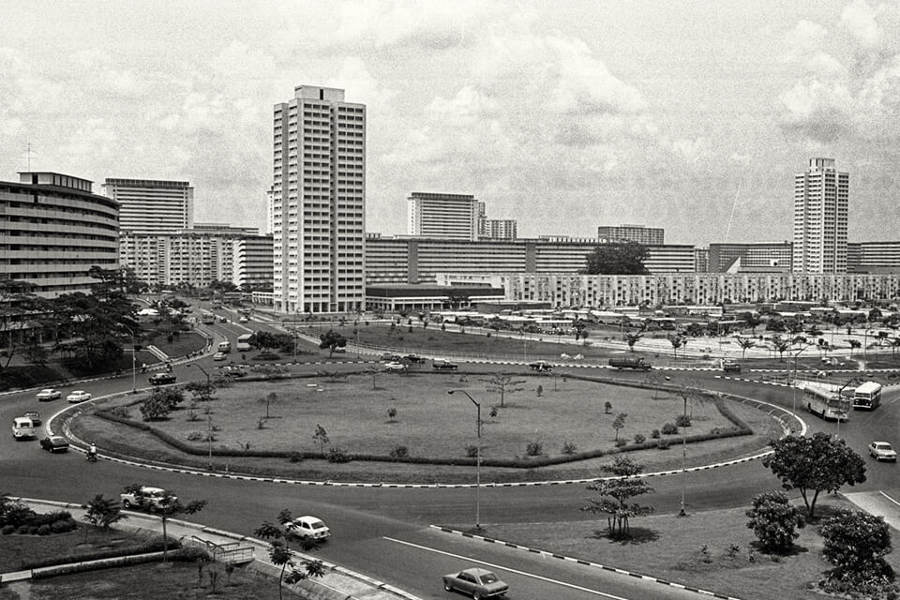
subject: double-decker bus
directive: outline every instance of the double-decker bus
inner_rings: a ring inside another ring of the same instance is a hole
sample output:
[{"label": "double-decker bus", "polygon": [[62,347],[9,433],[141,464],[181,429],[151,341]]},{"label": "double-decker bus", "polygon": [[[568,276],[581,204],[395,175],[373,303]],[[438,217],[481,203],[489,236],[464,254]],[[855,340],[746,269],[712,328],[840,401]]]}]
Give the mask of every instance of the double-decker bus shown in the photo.
[{"label": "double-decker bus", "polygon": [[249,341],[253,334],[244,334],[237,337],[235,348],[237,352],[243,352],[248,351],[252,349],[249,343]]},{"label": "double-decker bus", "polygon": [[855,390],[853,398],[853,409],[864,409],[873,410],[879,406],[881,400],[882,386],[876,382],[870,381],[862,384]]},{"label": "double-decker bus", "polygon": [[821,418],[844,421],[848,419],[851,404],[851,400],[842,396],[835,390],[821,388],[813,386],[804,387],[804,393],[807,409],[811,413],[818,414]]},{"label": "double-decker bus", "polygon": [[204,324],[214,324],[216,320],[215,314],[209,311],[203,310],[201,316],[201,322]]}]

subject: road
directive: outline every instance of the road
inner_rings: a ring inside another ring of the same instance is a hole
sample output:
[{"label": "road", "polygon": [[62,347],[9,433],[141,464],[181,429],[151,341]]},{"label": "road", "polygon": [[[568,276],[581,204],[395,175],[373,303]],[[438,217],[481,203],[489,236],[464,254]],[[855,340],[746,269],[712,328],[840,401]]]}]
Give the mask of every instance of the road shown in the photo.
[{"label": "road", "polygon": [[[324,517],[333,531],[333,539],[320,550],[321,557],[380,579],[425,598],[447,598],[440,584],[440,576],[476,562],[489,566],[513,587],[512,598],[697,598],[695,594],[580,565],[494,544],[487,544],[435,531],[428,525],[472,522],[473,492],[472,488],[412,489],[291,485],[182,475],[107,462],[88,464],[80,454],[52,455],[40,451],[35,442],[14,442],[11,435],[0,436],[0,492],[65,501],[85,501],[99,492],[114,498],[127,483],[142,482],[174,489],[184,499],[206,498],[211,502],[193,520],[248,535],[265,520],[273,520],[282,508]],[[747,505],[754,494],[779,487],[777,482],[757,461],[724,468],[654,479],[655,494],[646,498],[660,514],[678,512],[682,487],[686,486],[688,512]],[[585,521],[586,528],[596,521],[578,510],[587,494],[582,485],[481,488],[481,513],[483,523]],[[896,441],[898,393],[887,394],[881,409],[872,413],[854,412],[850,423],[841,425],[841,434],[861,455],[872,438]],[[711,372],[671,372],[672,380],[750,396],[791,407],[792,399],[789,389],[721,379]],[[46,417],[65,402],[40,403],[28,392],[2,397],[0,416],[6,423],[26,410],[40,410]],[[882,489],[896,496],[896,465],[869,462],[868,481],[852,491]],[[96,396],[131,389],[131,376],[63,387],[63,396],[74,387],[91,391]],[[804,415],[812,429],[837,433],[835,424]],[[175,367],[180,381],[203,377],[198,368]],[[246,331],[240,325],[228,323],[215,328],[234,336]],[[214,365],[206,359],[200,363],[208,370]],[[640,375],[623,373],[626,378]]]}]

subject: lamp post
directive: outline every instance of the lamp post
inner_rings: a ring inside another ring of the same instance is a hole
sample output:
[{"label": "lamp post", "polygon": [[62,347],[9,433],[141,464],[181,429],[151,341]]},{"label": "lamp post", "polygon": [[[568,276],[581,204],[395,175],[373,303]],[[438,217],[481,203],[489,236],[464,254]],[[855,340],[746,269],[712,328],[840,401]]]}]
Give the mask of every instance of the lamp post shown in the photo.
[{"label": "lamp post", "polygon": [[682,395],[683,399],[683,419],[681,428],[682,430],[682,478],[681,501],[680,506],[679,517],[683,517],[687,516],[685,509],[686,483],[686,434],[687,412],[687,403],[688,395],[687,388],[685,388]]},{"label": "lamp post", "polygon": [[796,381],[799,355],[804,351],[809,348],[812,344],[808,344],[794,355],[794,368],[793,377],[791,382],[792,392],[792,412],[796,414],[796,388],[797,390]]},{"label": "lamp post", "polygon": [[195,363],[191,363],[191,365],[196,367],[203,372],[207,379],[207,388],[206,392],[207,400],[207,406],[208,444],[208,462],[209,470],[212,470],[212,431],[211,408],[210,404],[211,386],[210,374],[199,364]]},{"label": "lamp post", "polygon": [[136,344],[135,335],[132,329],[123,323],[119,323],[118,325],[126,329],[130,334],[132,338],[132,371],[133,389],[133,393],[136,393]]},{"label": "lamp post", "polygon": [[477,431],[476,466],[476,510],[475,525],[476,529],[480,529],[480,486],[481,454],[481,423],[480,412],[481,406],[466,390],[449,390],[448,394],[452,395],[456,392],[460,392],[470,399],[471,402],[476,406],[477,412],[477,417],[476,427]]}]

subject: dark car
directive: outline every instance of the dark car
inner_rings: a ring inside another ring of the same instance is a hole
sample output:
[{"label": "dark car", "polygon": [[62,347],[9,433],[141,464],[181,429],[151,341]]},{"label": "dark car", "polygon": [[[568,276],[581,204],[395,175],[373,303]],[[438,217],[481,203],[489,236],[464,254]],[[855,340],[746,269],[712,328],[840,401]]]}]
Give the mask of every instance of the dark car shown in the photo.
[{"label": "dark car", "polygon": [[426,363],[426,359],[415,354],[410,354],[403,357],[411,363],[418,364]]},{"label": "dark car", "polygon": [[455,371],[458,369],[458,365],[444,360],[434,360],[433,365],[433,369],[438,370],[451,371]]},{"label": "dark car", "polygon": [[153,385],[170,384],[176,382],[176,375],[169,373],[157,373],[149,376],[149,383]]},{"label": "dark car", "polygon": [[384,362],[400,362],[403,358],[402,356],[395,354],[390,353],[386,353],[380,356],[380,360]]},{"label": "dark car", "polygon": [[69,448],[69,442],[65,437],[53,435],[55,436],[44,437],[40,442],[41,448],[51,453],[58,452],[67,452]]},{"label": "dark car", "polygon": [[540,361],[533,362],[529,364],[530,368],[536,371],[546,371],[548,372],[552,370],[553,366],[550,364],[542,360],[538,360]]},{"label": "dark car", "polygon": [[29,411],[24,413],[24,416],[32,421],[32,424],[36,427],[41,425],[42,421],[39,413],[35,411]]},{"label": "dark car", "polygon": [[508,590],[508,585],[499,579],[493,572],[480,568],[469,568],[458,573],[448,574],[443,577],[443,583],[446,591],[458,591],[470,596],[475,600],[503,596]]}]

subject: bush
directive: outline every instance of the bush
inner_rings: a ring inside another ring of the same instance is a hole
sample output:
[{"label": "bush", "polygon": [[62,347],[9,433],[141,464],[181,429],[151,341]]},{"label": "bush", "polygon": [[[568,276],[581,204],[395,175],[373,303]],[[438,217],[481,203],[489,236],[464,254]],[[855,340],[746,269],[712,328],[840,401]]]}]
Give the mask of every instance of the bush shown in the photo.
[{"label": "bush", "polygon": [[534,457],[535,456],[541,456],[543,453],[543,444],[539,441],[531,441],[526,446],[526,455]]},{"label": "bush", "polygon": [[750,518],[746,525],[752,530],[758,539],[763,550],[767,552],[785,552],[793,546],[795,540],[799,535],[797,529],[804,527],[805,522],[798,509],[790,503],[786,493],[779,491],[759,494],[752,499],[751,509],[746,512],[746,516]]},{"label": "bush", "polygon": [[642,444],[646,441],[646,437],[642,434],[639,433],[634,435],[634,442],[637,444]]},{"label": "bush", "polygon": [[187,441],[191,441],[195,442],[204,440],[205,434],[199,431],[195,430],[189,432],[185,434],[185,438]]},{"label": "bush", "polygon": [[670,445],[669,441],[665,439],[660,439],[657,444],[657,448],[661,450],[664,450],[669,449]]},{"label": "bush", "polygon": [[46,524],[39,526],[37,531],[38,535],[44,536],[49,535],[52,531],[51,526]]},{"label": "bush", "polygon": [[672,435],[678,433],[678,426],[671,423],[665,423],[663,426],[661,431],[663,435]]},{"label": "bush", "polygon": [[291,452],[288,456],[288,461],[292,463],[298,463],[302,461],[302,455],[296,452]]},{"label": "bush", "polygon": [[8,535],[13,533],[17,529],[12,525],[4,525],[1,530],[0,528],[0,532],[4,535]]},{"label": "bush", "polygon": [[563,455],[574,455],[577,451],[577,446],[573,443],[567,442],[563,444],[561,451]]},{"label": "bush", "polygon": [[651,433],[651,438],[656,439],[660,438],[660,433],[659,429],[653,429]]},{"label": "bush", "polygon": [[467,445],[465,448],[466,457],[477,458],[478,454],[478,445]]},{"label": "bush", "polygon": [[390,452],[390,456],[393,458],[408,458],[409,454],[408,448],[404,445],[395,445]]},{"label": "bush", "polygon": [[73,520],[59,520],[52,523],[51,527],[52,533],[64,533],[75,529]]},{"label": "bush", "polygon": [[675,423],[677,427],[691,427],[691,417],[687,415],[679,415],[676,419]]},{"label": "bush", "polygon": [[172,559],[187,562],[209,562],[212,558],[205,549],[193,546],[189,546],[178,550],[172,554]]},{"label": "bush", "polygon": [[16,533],[23,535],[27,535],[29,532],[29,526],[27,525],[21,525],[17,528]]},{"label": "bush", "polygon": [[628,442],[623,438],[619,439],[615,439],[615,447],[619,448],[625,446]]},{"label": "bush", "polygon": [[346,463],[352,461],[352,456],[347,453],[345,449],[333,447],[328,450],[326,454],[326,458],[328,462],[337,463]]}]

